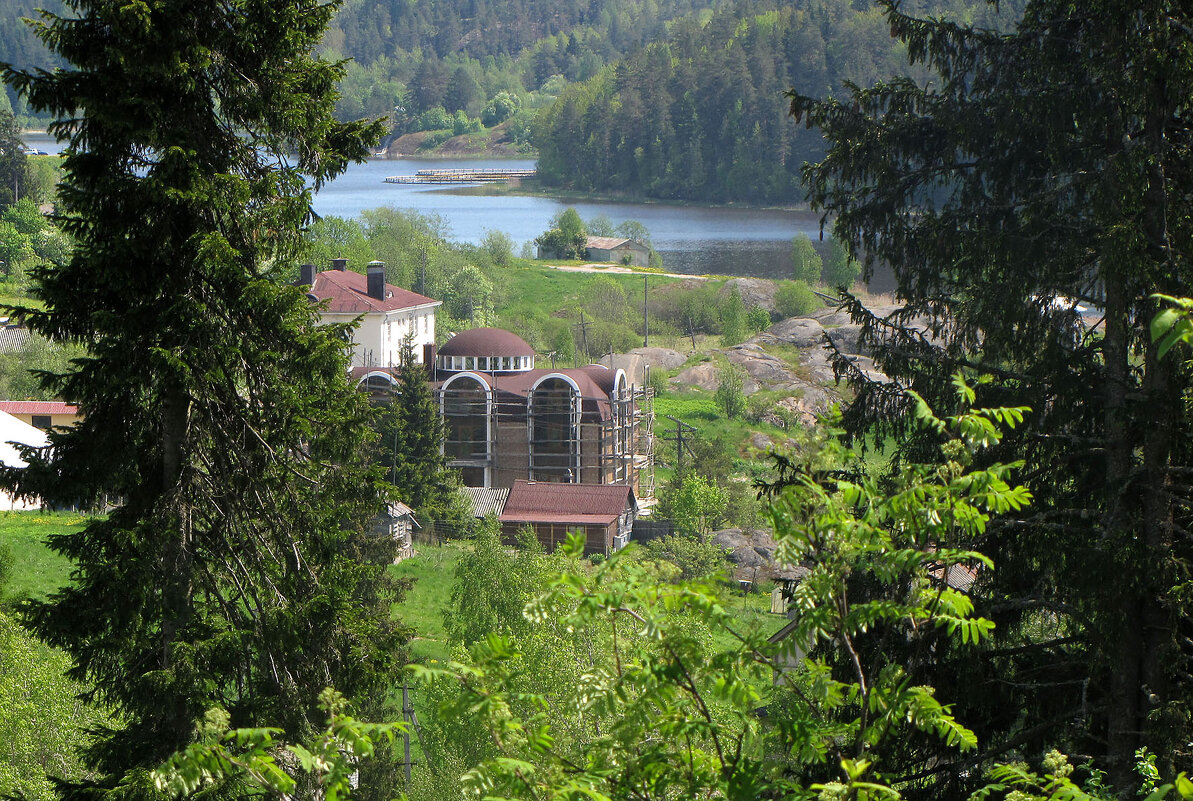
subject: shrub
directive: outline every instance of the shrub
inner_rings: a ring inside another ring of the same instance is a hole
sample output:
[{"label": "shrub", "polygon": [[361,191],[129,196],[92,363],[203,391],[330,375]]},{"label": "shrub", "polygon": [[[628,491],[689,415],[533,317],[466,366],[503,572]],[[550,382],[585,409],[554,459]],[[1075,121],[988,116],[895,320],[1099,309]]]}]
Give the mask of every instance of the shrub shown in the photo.
[{"label": "shrub", "polygon": [[805,316],[819,308],[823,305],[808,285],[800,281],[782,282],[775,296],[776,305],[781,315],[785,318]]}]

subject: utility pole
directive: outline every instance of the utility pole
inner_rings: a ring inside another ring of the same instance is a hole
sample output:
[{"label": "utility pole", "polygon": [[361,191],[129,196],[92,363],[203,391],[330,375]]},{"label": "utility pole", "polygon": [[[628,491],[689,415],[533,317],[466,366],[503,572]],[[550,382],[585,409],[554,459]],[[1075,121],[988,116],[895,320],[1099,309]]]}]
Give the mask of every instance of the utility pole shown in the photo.
[{"label": "utility pole", "polygon": [[585,320],[583,309],[580,313],[581,321],[578,325],[580,327],[582,334],[582,346],[585,360],[589,359],[589,354],[587,338],[587,328],[590,323]]},{"label": "utility pole", "polygon": [[692,435],[698,433],[698,429],[670,415],[664,415],[676,424],[676,429],[673,437],[665,434],[661,435],[661,439],[670,440],[673,438],[676,443],[677,462],[676,463],[676,472],[677,476],[683,477],[683,453],[686,447],[690,451],[690,446],[686,445],[684,440],[685,432],[690,432]]}]

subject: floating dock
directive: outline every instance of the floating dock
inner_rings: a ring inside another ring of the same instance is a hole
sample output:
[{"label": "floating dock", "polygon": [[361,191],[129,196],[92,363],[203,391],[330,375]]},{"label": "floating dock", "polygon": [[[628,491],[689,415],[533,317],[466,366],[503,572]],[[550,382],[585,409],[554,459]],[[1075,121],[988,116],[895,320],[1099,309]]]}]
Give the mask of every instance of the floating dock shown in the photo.
[{"label": "floating dock", "polygon": [[423,169],[410,176],[391,176],[384,179],[386,183],[404,184],[421,183],[434,184],[483,183],[504,181],[535,177],[536,169]]}]

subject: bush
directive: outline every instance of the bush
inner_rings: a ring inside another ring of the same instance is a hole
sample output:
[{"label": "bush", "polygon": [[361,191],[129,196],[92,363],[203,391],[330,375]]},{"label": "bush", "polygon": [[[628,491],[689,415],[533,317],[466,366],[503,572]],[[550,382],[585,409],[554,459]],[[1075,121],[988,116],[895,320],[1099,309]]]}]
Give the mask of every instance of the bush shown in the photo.
[{"label": "bush", "polygon": [[746,410],[746,401],[744,393],[744,371],[735,365],[729,365],[719,371],[719,383],[714,397],[718,406],[726,418],[731,420],[741,418]]},{"label": "bush", "polygon": [[775,296],[776,305],[782,317],[787,318],[804,316],[822,307],[822,303],[806,283],[798,281],[782,282]]},{"label": "bush", "polygon": [[771,324],[770,312],[755,304],[748,309],[746,316],[746,324],[749,330],[755,333],[766,330]]},{"label": "bush", "polygon": [[729,566],[726,549],[709,542],[682,535],[669,535],[651,541],[645,546],[649,558],[670,563],[679,568],[680,574],[679,579],[685,581],[711,576],[720,573],[726,572]]}]

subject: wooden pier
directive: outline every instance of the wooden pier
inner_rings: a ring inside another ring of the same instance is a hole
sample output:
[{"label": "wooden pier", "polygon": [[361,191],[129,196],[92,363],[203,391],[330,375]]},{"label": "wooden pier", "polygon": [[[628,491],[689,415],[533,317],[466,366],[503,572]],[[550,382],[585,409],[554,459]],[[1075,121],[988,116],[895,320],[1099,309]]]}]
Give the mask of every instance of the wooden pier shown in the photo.
[{"label": "wooden pier", "polygon": [[434,184],[477,183],[496,182],[535,177],[536,169],[423,169],[410,176],[391,176],[384,179],[386,183],[405,184],[421,183]]}]

